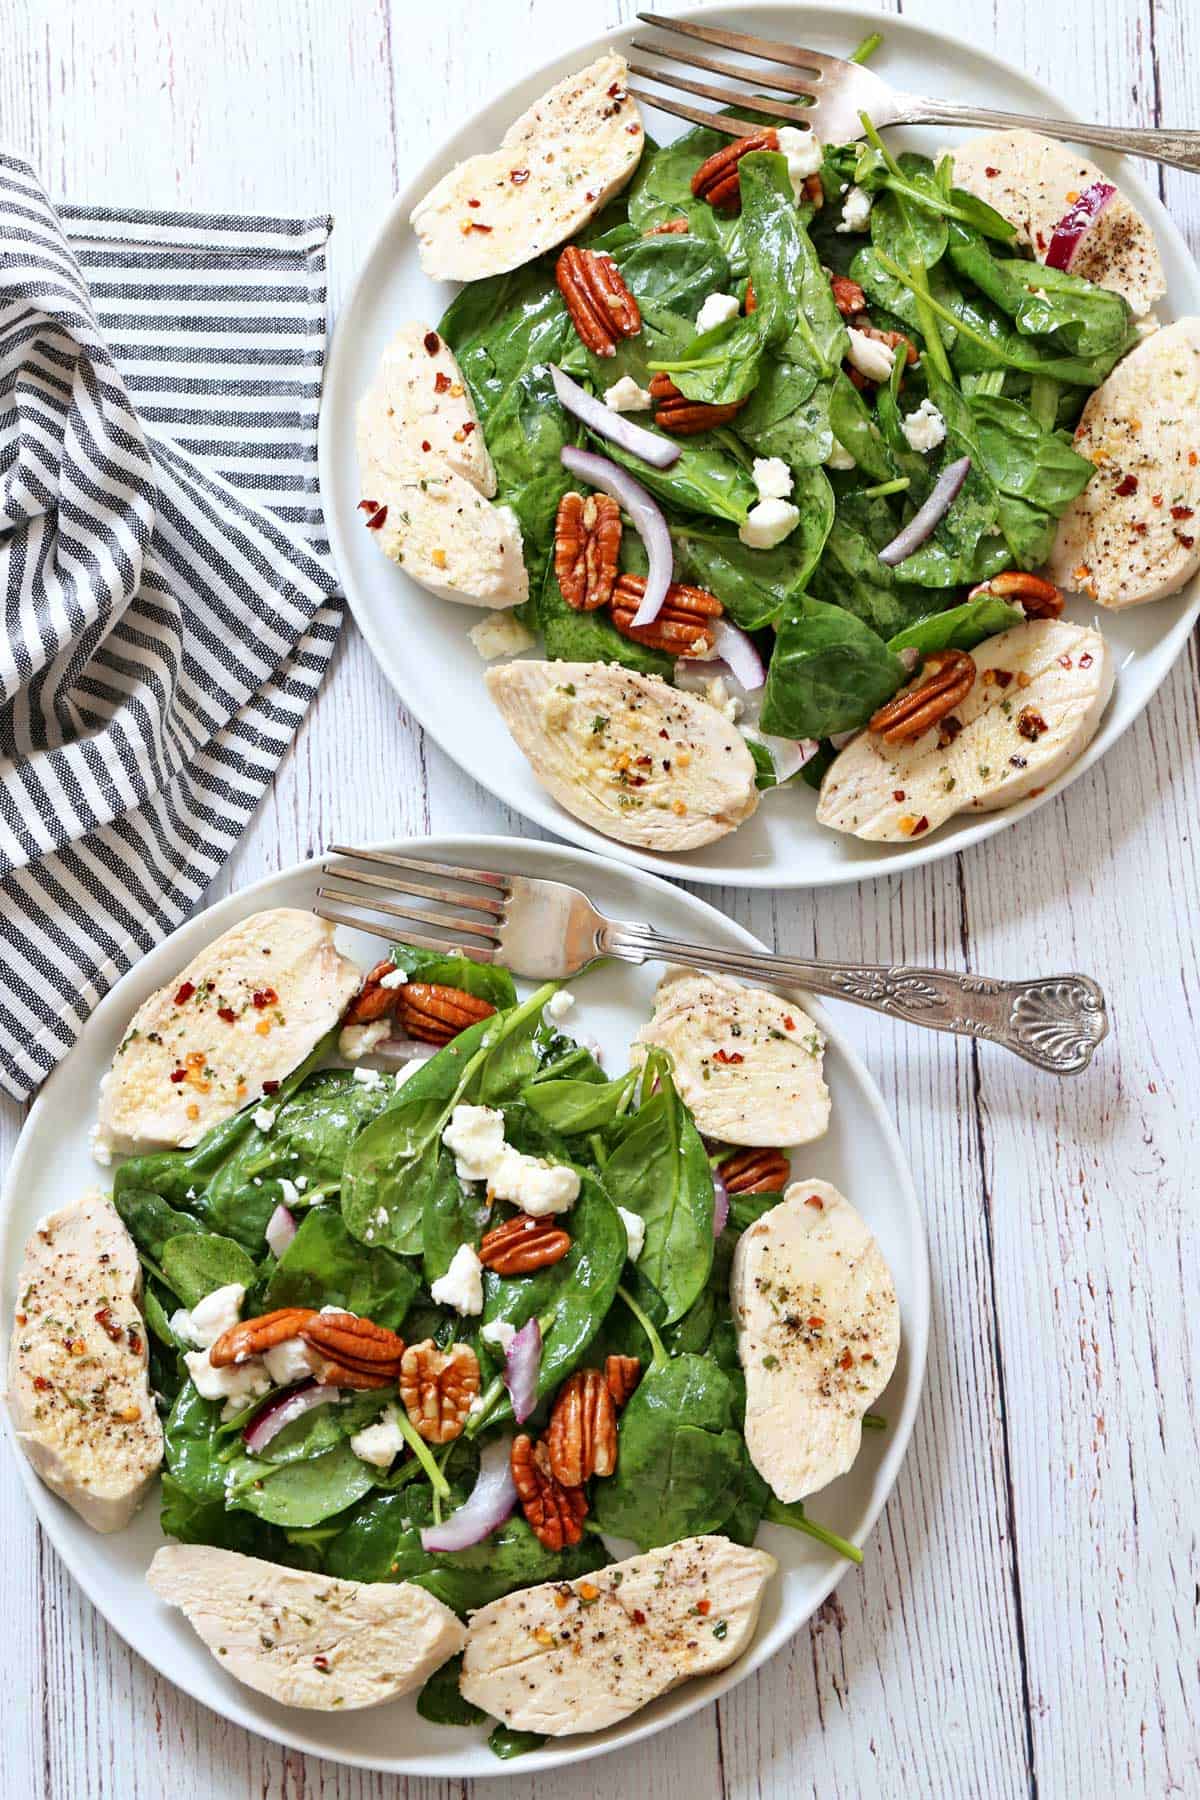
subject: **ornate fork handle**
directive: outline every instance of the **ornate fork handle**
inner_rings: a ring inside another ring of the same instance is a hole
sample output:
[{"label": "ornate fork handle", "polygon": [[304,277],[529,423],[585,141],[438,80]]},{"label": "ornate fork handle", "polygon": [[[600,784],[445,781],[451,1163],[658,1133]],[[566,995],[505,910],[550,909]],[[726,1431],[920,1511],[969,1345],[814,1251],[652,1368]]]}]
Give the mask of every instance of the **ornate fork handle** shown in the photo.
[{"label": "ornate fork handle", "polygon": [[667,938],[642,925],[607,924],[598,935],[599,952],[638,964],[650,958],[804,989],[860,1005],[930,1029],[978,1038],[1001,1045],[1039,1068],[1058,1075],[1082,1072],[1109,1029],[1103,992],[1093,980],[1081,974],[1066,974],[1016,981],[916,967],[858,964],[841,965],[748,951],[717,950]]},{"label": "ornate fork handle", "polygon": [[897,111],[893,123],[935,124],[1028,129],[1056,138],[1137,155],[1200,173],[1200,131],[1106,126],[1062,120],[1050,120],[904,94],[895,96]]}]

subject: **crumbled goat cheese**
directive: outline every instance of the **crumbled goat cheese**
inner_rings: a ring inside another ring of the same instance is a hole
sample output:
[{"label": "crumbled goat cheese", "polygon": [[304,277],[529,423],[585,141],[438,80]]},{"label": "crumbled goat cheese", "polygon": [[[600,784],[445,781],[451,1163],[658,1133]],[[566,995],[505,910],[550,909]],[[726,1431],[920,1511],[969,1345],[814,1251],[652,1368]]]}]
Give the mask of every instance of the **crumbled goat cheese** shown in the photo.
[{"label": "crumbled goat cheese", "polygon": [[381,988],[388,990],[395,990],[407,984],[409,978],[406,971],[400,968],[395,968],[382,977],[379,984]]},{"label": "crumbled goat cheese", "polygon": [[256,1128],[264,1133],[268,1133],[272,1130],[276,1116],[276,1111],[264,1105],[259,1105],[253,1115],[253,1122]]},{"label": "crumbled goat cheese", "polygon": [[187,1352],[184,1358],[190,1376],[199,1394],[206,1399],[224,1399],[227,1403],[226,1413],[231,1416],[240,1409],[240,1403],[268,1392],[273,1382],[258,1358],[249,1358],[244,1363],[215,1367],[211,1363],[209,1349]]},{"label": "crumbled goat cheese", "polygon": [[218,1288],[206,1295],[190,1311],[180,1308],[172,1316],[170,1322],[172,1330],[176,1336],[200,1348],[206,1349],[239,1321],[241,1305],[245,1296],[245,1288],[241,1284],[231,1283]]},{"label": "crumbled goat cheese", "polygon": [[749,511],[746,522],[739,529],[739,540],[749,547],[764,549],[772,548],[784,540],[796,526],[800,516],[798,508],[789,501],[781,499],[762,500]]},{"label": "crumbled goat cheese", "polygon": [[369,1089],[374,1089],[382,1085],[383,1077],[379,1070],[371,1068],[356,1068],[353,1072],[353,1080]]},{"label": "crumbled goat cheese", "polygon": [[713,291],[704,301],[695,320],[697,334],[702,334],[737,316],[740,311],[740,302],[735,296]]},{"label": "crumbled goat cheese", "polygon": [[[520,621],[507,612],[497,612],[481,620],[469,630],[468,636],[481,659],[486,662],[502,657],[516,657],[533,646],[535,638]],[[386,977],[381,985],[390,985]]]},{"label": "crumbled goat cheese", "polygon": [[837,233],[846,234],[866,231],[869,227],[869,219],[873,203],[873,197],[857,186],[853,186],[844,199],[842,220],[835,229]]},{"label": "crumbled goat cheese", "polygon": [[813,131],[786,125],[778,130],[779,149],[786,159],[788,176],[797,202],[802,198],[805,178],[820,173],[822,166],[822,146]]},{"label": "crumbled goat cheese", "polygon": [[297,1183],[285,1177],[279,1177],[282,1203],[288,1207],[296,1205],[300,1196],[300,1190]]},{"label": "crumbled goat cheese", "polygon": [[452,1307],[463,1316],[480,1314],[483,1308],[482,1265],[473,1247],[462,1243],[457,1249],[445,1275],[433,1283],[429,1291],[435,1303]]},{"label": "crumbled goat cheese", "polygon": [[830,454],[825,460],[825,467],[836,470],[848,470],[857,467],[856,461],[852,454],[843,447],[835,437]]},{"label": "crumbled goat cheese", "polygon": [[308,1184],[308,1177],[305,1175],[298,1175],[295,1180],[294,1184],[298,1193],[306,1189]]},{"label": "crumbled goat cheese", "polygon": [[753,477],[760,500],[788,498],[792,492],[794,483],[792,473],[785,461],[780,457],[754,458],[753,467]]},{"label": "crumbled goat cheese", "polygon": [[518,1151],[505,1142],[503,1114],[493,1109],[468,1105],[456,1106],[441,1139],[455,1154],[457,1175],[464,1181],[485,1180],[493,1197],[511,1201],[533,1217],[569,1210],[579,1195],[580,1179],[574,1170]]},{"label": "crumbled goat cheese", "polygon": [[905,437],[911,448],[920,453],[927,453],[942,444],[946,437],[946,428],[943,416],[932,400],[926,398],[915,411],[903,418],[902,429]]},{"label": "crumbled goat cheese", "polygon": [[392,1027],[391,1021],[385,1018],[360,1025],[352,1025],[344,1028],[339,1035],[338,1046],[339,1053],[346,1061],[356,1061],[371,1053],[376,1046],[390,1035]]},{"label": "crumbled goat cheese", "polygon": [[636,1263],[644,1246],[646,1231],[645,1221],[638,1215],[618,1206],[618,1211],[626,1230],[627,1240],[627,1259]]},{"label": "crumbled goat cheese", "polygon": [[502,1355],[507,1356],[508,1349],[517,1333],[517,1328],[506,1320],[496,1320],[482,1326],[479,1337],[486,1343],[498,1349]]},{"label": "crumbled goat cheese", "polygon": [[354,1454],[362,1460],[382,1469],[388,1468],[395,1458],[405,1447],[405,1441],[392,1411],[388,1408],[376,1423],[351,1436],[350,1445]]},{"label": "crumbled goat cheese", "polygon": [[625,375],[607,389],[604,395],[604,404],[614,411],[623,413],[648,410],[652,404],[652,398],[648,390],[641,388],[633,377]]},{"label": "crumbled goat cheese", "polygon": [[567,990],[558,990],[546,1004],[543,1010],[544,1016],[556,1024],[561,1022],[573,1008],[575,1004],[575,999],[573,994]]},{"label": "crumbled goat cheese", "polygon": [[285,1340],[266,1351],[262,1359],[274,1385],[287,1386],[305,1379],[319,1372],[323,1360],[298,1337]]},{"label": "crumbled goat cheese", "polygon": [[849,342],[848,359],[855,368],[869,380],[879,383],[887,381],[891,373],[895,357],[892,347],[881,340],[873,338],[851,326],[848,332]]}]

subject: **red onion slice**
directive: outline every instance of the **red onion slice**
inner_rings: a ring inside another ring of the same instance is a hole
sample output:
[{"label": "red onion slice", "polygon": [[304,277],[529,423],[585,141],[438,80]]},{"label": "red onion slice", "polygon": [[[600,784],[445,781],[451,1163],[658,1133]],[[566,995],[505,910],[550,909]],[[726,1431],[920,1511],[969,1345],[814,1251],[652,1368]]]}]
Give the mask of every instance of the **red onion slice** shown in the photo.
[{"label": "red onion slice", "polygon": [[727,1225],[730,1209],[730,1199],[726,1185],[720,1174],[718,1169],[713,1169],[714,1198],[713,1229],[713,1237],[718,1239]]},{"label": "red onion slice", "polygon": [[628,473],[609,459],[594,453],[567,446],[560,453],[563,465],[593,486],[611,495],[628,514],[647,551],[648,569],[644,594],[631,622],[639,628],[653,622],[663,605],[673,572],[673,553],[669,529],[664,515],[647,490]]},{"label": "red onion slice", "polygon": [[807,739],[793,740],[777,736],[759,734],[759,739],[769,751],[774,765],[776,782],[782,784],[803,769],[820,750],[819,740]]},{"label": "red onion slice", "polygon": [[330,1385],[320,1385],[314,1379],[277,1396],[269,1402],[243,1430],[243,1441],[250,1454],[259,1454],[280,1431],[313,1408],[340,1400],[340,1388]]},{"label": "red onion slice", "polygon": [[468,1500],[439,1525],[423,1528],[420,1533],[422,1548],[435,1553],[461,1551],[481,1542],[511,1515],[518,1499],[509,1464],[511,1440],[506,1437],[487,1444],[481,1454],[479,1476]]},{"label": "red onion slice", "polygon": [[514,1417],[518,1423],[523,1423],[533,1411],[537,1403],[537,1385],[541,1359],[542,1339],[538,1318],[533,1317],[517,1331],[506,1350],[504,1380],[512,1402]]},{"label": "red onion slice", "polygon": [[753,641],[746,632],[722,617],[713,626],[717,653],[728,665],[736,681],[748,692],[753,692],[762,687],[766,678],[766,670],[762,658]]},{"label": "red onion slice", "polygon": [[417,1040],[403,1037],[388,1037],[373,1048],[371,1054],[381,1061],[404,1064],[429,1060],[433,1055],[437,1054],[438,1046]]},{"label": "red onion slice", "polygon": [[1069,271],[1084,238],[1117,194],[1116,187],[1101,179],[1094,183],[1080,194],[1070,209],[1055,226],[1044,260],[1046,266],[1066,272]]},{"label": "red onion slice", "polygon": [[657,468],[664,469],[674,464],[682,453],[680,446],[637,425],[585,390],[555,365],[550,364],[550,370],[556,393],[562,406],[597,434],[618,444],[625,450]]},{"label": "red onion slice", "polygon": [[913,554],[929,537],[960,491],[971,468],[971,457],[964,456],[951,464],[942,472],[925,503],[889,544],[878,553],[879,562],[893,568]]},{"label": "red onion slice", "polygon": [[275,1209],[266,1227],[265,1238],[268,1247],[277,1258],[281,1257],[294,1238],[298,1228],[295,1218],[287,1206],[281,1203]]}]

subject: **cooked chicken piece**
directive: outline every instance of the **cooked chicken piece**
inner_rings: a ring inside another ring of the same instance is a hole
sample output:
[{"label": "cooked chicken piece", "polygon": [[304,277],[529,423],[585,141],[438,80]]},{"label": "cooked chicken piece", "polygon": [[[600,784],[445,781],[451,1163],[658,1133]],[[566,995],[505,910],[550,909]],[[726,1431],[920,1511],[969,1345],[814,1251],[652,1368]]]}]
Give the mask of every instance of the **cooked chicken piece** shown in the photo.
[{"label": "cooked chicken piece", "polygon": [[891,1274],[871,1232],[851,1204],[830,1183],[810,1179],[790,1185],[783,1200],[742,1233],[734,1253],[730,1289],[740,1361],[746,1378],[745,1440],[752,1463],[781,1500],[793,1503],[819,1490],[850,1468],[860,1449],[863,1416],[886,1387],[896,1364],[900,1335],[899,1310]]},{"label": "cooked chicken piece", "polygon": [[730,722],[698,696],[672,688],[658,676],[644,676],[609,664],[527,661],[506,663],[485,673],[486,685],[506,724],[539,780],[567,811],[599,831],[622,842],[662,851],[691,849],[714,841],[736,828],[755,811],[759,798],[753,761],[741,735]]},{"label": "cooked chicken piece", "polygon": [[553,1582],[513,1593],[471,1614],[460,1686],[463,1696],[514,1728],[556,1736],[601,1730],[625,1718],[683,1681],[727,1666],[742,1654],[755,1632],[765,1585],[778,1566],[767,1552],[741,1547],[718,1535],[693,1537],[618,1562],[570,1584]]},{"label": "cooked chicken piece", "polygon": [[811,1018],[794,1002],[726,976],[673,967],[659,980],[653,1017],[638,1033],[630,1052],[640,1062],[651,1044],[672,1054],[676,1086],[702,1134],[729,1144],[784,1147],[813,1141],[827,1131],[831,1100],[823,1076],[824,1037]]},{"label": "cooked chicken piece", "polygon": [[[1110,177],[1074,149],[1024,129],[978,135],[952,149],[955,185],[977,195],[1018,228],[1018,243],[1032,248],[1038,260],[1044,262],[1056,228],[1083,192],[1097,182],[1110,182]],[[1156,242],[1150,226],[1120,192],[1082,238],[1071,264],[1071,273],[1123,295],[1135,316],[1142,317],[1166,291],[1166,282]]]},{"label": "cooked chicken piece", "polygon": [[98,1532],[122,1530],[144,1500],[163,1459],[163,1434],[147,1380],[148,1338],[139,1307],[143,1279],[134,1244],[107,1196],[95,1190],[44,1218],[27,1241],[19,1279],[9,1362],[9,1405],[17,1441],[41,1479]]},{"label": "cooked chicken piece", "polygon": [[866,840],[900,842],[921,838],[959,812],[997,810],[1049,785],[1077,759],[1096,732],[1114,683],[1114,668],[1108,646],[1099,632],[1061,620],[1032,620],[985,641],[972,652],[978,672],[973,688],[952,714],[912,743],[895,745],[868,729],[851,741],[830,766],[821,785],[817,822]]},{"label": "cooked chicken piece", "polygon": [[1053,580],[1070,589],[1081,590],[1105,606],[1118,608],[1152,601],[1177,592],[1200,568],[1200,318],[1188,317],[1165,327],[1135,347],[1088,399],[1074,437],[1077,452],[1095,462],[1098,471],[1062,515],[1048,566]]},{"label": "cooked chicken piece", "polygon": [[228,1674],[284,1705],[317,1710],[353,1709],[376,1705],[420,1687],[434,1671],[463,1648],[467,1632],[450,1609],[415,1584],[342,1581],[209,1546],[170,1545],[157,1550],[146,1579],[167,1603],[178,1606]]},{"label": "cooked chicken piece", "polygon": [[204,948],[178,976],[142,1004],[101,1083],[98,1125],[93,1141],[98,1160],[108,1161],[112,1153],[194,1145],[210,1127],[276,1087],[335,1025],[361,981],[359,968],[335,948],[333,926],[300,909],[278,908],[243,919]]},{"label": "cooked chicken piece", "polygon": [[397,434],[406,441],[417,466],[444,462],[488,499],[496,492],[496,477],[472,399],[451,350],[434,329],[417,321],[402,326],[383,353],[372,385],[359,403],[357,425],[362,462],[387,461],[391,444]]},{"label": "cooked chicken piece", "polygon": [[622,56],[608,53],[545,93],[510,127],[497,151],[474,156],[450,170],[418,204],[411,215],[424,272],[432,278],[466,282],[513,269],[569,239],[623,187],[640,160],[644,136],[638,108],[625,89],[629,71]]}]

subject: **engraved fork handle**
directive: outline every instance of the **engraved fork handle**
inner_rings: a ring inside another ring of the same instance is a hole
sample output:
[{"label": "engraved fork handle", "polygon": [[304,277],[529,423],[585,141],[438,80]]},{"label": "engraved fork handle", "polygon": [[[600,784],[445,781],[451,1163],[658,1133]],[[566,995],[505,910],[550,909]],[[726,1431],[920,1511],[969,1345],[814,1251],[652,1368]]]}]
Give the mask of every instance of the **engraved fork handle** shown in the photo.
[{"label": "engraved fork handle", "polygon": [[1091,978],[1077,973],[1013,981],[926,968],[872,964],[836,964],[771,954],[697,946],[661,935],[646,925],[606,922],[597,935],[598,952],[632,963],[659,960],[797,987],[869,1008],[919,1026],[997,1043],[1046,1072],[1064,1075],[1084,1071],[1109,1027],[1103,991]]},{"label": "engraved fork handle", "polygon": [[1134,154],[1194,172],[1200,172],[1200,131],[1151,128],[1114,127],[1063,120],[1044,119],[904,94],[894,95],[896,108],[893,123],[960,125],[970,127],[991,126],[1032,130],[1059,139]]}]

